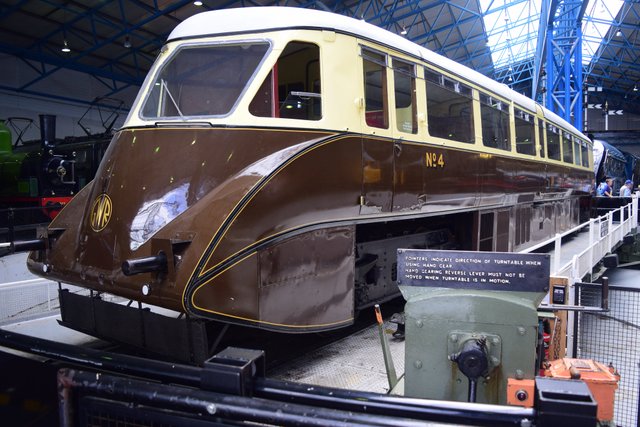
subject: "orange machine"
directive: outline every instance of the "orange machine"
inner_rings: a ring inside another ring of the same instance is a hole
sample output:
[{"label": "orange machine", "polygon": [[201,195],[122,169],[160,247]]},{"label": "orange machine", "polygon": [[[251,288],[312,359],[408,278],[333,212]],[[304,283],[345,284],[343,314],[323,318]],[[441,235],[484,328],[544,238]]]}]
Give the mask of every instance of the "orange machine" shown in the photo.
[{"label": "orange machine", "polygon": [[619,375],[613,373],[611,369],[601,363],[587,359],[564,358],[550,362],[545,372],[545,376],[564,379],[582,379],[587,385],[598,405],[597,414],[598,421],[609,421],[613,420],[614,414],[614,393],[617,388],[617,384],[619,379]]}]

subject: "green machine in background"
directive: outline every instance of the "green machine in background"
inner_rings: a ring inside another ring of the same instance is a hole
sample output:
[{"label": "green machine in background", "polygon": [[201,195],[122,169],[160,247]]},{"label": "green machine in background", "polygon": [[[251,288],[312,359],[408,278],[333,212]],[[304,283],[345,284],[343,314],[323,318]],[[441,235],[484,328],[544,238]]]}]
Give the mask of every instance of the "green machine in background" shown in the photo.
[{"label": "green machine in background", "polygon": [[549,255],[398,249],[398,284],[405,299],[405,370],[403,395],[413,397],[498,404],[506,404],[507,379],[533,379],[536,374],[536,351],[538,339],[538,320],[537,307],[549,290]]}]

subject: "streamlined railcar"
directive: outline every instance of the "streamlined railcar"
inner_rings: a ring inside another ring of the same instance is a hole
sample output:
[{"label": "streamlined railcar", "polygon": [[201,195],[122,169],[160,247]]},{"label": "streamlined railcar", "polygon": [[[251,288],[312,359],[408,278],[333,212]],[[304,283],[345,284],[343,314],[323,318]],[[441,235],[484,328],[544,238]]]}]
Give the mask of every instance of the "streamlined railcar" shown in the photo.
[{"label": "streamlined railcar", "polygon": [[[149,73],[122,129],[117,132],[93,181],[65,207],[34,247],[27,264],[32,272],[56,280],[183,313],[192,322],[234,323],[283,332],[314,332],[351,325],[358,310],[399,295],[395,282],[396,252],[398,247],[517,252],[578,224],[582,198],[589,196],[594,178],[591,142],[573,126],[529,99],[469,69],[391,33],[364,22],[322,11],[277,7],[260,7],[203,12],[186,20],[174,29]],[[135,308],[108,305],[94,297],[87,300],[61,292],[63,324],[97,335],[138,335],[147,342],[160,334],[154,348],[178,347],[182,329],[172,330],[158,319],[126,314]]]}]

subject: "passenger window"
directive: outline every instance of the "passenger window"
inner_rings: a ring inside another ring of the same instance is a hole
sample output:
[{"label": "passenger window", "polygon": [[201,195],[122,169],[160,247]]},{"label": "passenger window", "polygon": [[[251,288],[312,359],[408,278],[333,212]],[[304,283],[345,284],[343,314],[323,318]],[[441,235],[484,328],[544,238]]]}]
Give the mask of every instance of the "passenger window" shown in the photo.
[{"label": "passenger window", "polygon": [[549,159],[560,160],[560,137],[558,128],[551,124],[547,124],[547,156]]},{"label": "passenger window", "polygon": [[509,116],[508,105],[504,102],[486,94],[480,94],[483,144],[488,147],[496,148],[509,151],[511,149],[510,145]]},{"label": "passenger window", "polygon": [[567,132],[563,131],[562,133],[563,147],[563,161],[567,163],[573,163],[573,157],[572,144],[571,135]]},{"label": "passenger window", "polygon": [[518,153],[522,154],[535,155],[535,134],[534,119],[532,115],[524,111],[515,108],[515,121],[516,143],[516,149]]},{"label": "passenger window", "polygon": [[249,106],[250,113],[259,117],[276,117],[307,120],[318,120],[322,119],[319,49],[315,44],[300,42],[290,42],[283,51],[275,65],[263,83]]},{"label": "passenger window", "polygon": [[397,130],[408,133],[416,134],[418,129],[417,122],[417,116],[415,96],[415,65],[393,58],[395,106]]},{"label": "passenger window", "polygon": [[474,143],[474,132],[472,89],[462,83],[430,70],[425,70],[427,97],[428,131],[431,136],[443,138],[466,143]]},{"label": "passenger window", "polygon": [[576,137],[574,135],[573,140],[573,144],[574,160],[574,164],[579,165],[581,165],[581,159],[580,140]]},{"label": "passenger window", "polygon": [[545,152],[544,148],[545,146],[544,139],[545,129],[544,122],[540,119],[538,119],[539,143],[540,144],[539,151],[539,156],[542,158],[546,157],[545,156]]},{"label": "passenger window", "polygon": [[373,127],[388,129],[388,108],[387,89],[386,66],[386,56],[363,48],[362,53],[364,69],[365,99],[365,120],[367,125]]},{"label": "passenger window", "polygon": [[590,165],[589,158],[589,145],[586,141],[580,140],[582,157],[582,166],[587,167],[591,166]]}]

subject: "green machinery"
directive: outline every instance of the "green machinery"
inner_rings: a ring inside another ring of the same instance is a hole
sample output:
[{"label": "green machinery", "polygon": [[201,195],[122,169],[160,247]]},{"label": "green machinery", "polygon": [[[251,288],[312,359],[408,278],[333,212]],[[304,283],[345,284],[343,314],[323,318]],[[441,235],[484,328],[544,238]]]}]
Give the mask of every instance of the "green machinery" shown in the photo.
[{"label": "green machinery", "polygon": [[536,374],[536,352],[538,337],[538,306],[548,291],[549,283],[549,255],[476,252],[461,252],[399,249],[398,254],[398,284],[406,301],[405,312],[405,375],[399,386],[405,396],[444,400],[467,401],[496,404],[506,404],[507,379],[533,379]]}]

